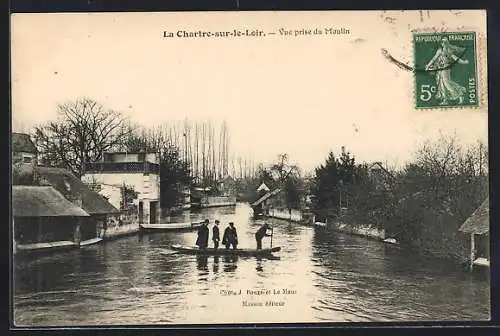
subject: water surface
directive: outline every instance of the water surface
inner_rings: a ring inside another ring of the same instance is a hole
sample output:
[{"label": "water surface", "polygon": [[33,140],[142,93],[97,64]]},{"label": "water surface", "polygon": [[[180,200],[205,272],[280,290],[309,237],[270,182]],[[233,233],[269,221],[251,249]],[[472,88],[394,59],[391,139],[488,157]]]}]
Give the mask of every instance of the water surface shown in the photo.
[{"label": "water surface", "polygon": [[[174,244],[194,245],[197,233],[158,233],[128,237],[78,250],[49,255],[34,260],[16,259],[14,270],[14,319],[17,326],[36,326],[139,324],[299,322],[347,322],[461,320],[488,320],[490,312],[490,293],[488,276],[460,271],[453,265],[441,262],[428,262],[388,244],[277,220],[270,220],[274,228],[273,246],[282,246],[278,261],[245,257],[201,257],[176,254],[168,247]],[[235,207],[206,209],[198,213],[186,213],[173,219],[177,221],[209,219],[221,220],[221,233],[229,221],[234,221],[238,230],[240,247],[255,247],[253,234],[262,222],[251,219],[251,210],[247,204],[239,204]],[[263,247],[270,246],[270,238],[264,238]],[[263,291],[265,294],[254,295],[246,291]]]}]

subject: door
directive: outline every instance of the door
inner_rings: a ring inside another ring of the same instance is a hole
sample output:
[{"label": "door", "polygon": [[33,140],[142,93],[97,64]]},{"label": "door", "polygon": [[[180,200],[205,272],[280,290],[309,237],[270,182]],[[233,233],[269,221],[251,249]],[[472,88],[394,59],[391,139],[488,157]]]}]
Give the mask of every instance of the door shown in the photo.
[{"label": "door", "polygon": [[156,201],[152,201],[151,203],[150,201],[150,221],[148,221],[152,224],[154,224],[156,223],[157,213],[157,203]]},{"label": "door", "polygon": [[143,217],[144,209],[143,202],[141,201],[139,202],[138,211],[139,223],[142,224],[143,224]]},{"label": "door", "polygon": [[104,227],[105,219],[104,219],[101,217],[96,220],[96,236],[97,238],[101,238],[103,236],[104,232]]}]

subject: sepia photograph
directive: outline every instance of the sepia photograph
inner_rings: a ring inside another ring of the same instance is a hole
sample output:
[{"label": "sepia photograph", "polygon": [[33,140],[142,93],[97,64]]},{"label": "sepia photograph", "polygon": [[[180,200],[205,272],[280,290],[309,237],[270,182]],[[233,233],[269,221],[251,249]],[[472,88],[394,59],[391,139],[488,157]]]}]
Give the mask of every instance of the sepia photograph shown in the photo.
[{"label": "sepia photograph", "polygon": [[206,325],[218,324],[491,321],[490,275],[487,35],[486,10],[381,10],[377,11],[301,11],[89,13],[17,13],[11,15],[11,282],[12,328]]}]

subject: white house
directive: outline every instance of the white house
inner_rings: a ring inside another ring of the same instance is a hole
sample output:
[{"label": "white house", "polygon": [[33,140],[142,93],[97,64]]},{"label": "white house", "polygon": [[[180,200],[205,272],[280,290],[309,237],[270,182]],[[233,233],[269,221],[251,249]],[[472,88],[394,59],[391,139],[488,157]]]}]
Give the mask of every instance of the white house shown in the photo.
[{"label": "white house", "polygon": [[114,152],[110,153],[105,153],[101,162],[86,163],[85,168],[85,173],[81,178],[86,184],[98,186],[99,193],[107,198],[111,204],[120,209],[124,208],[122,204],[123,197],[122,192],[122,186],[132,187],[138,194],[138,198],[133,202],[137,205],[139,221],[141,223],[157,223],[160,215],[160,165],[158,153],[147,153]]}]

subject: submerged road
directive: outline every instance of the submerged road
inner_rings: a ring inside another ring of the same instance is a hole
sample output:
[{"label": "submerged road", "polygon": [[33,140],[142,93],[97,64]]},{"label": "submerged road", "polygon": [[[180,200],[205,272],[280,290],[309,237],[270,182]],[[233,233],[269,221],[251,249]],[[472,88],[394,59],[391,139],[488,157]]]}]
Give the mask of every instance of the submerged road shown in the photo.
[{"label": "submerged road", "polygon": [[[280,260],[261,259],[242,257],[203,257],[176,254],[168,247],[173,244],[194,245],[197,233],[159,233],[128,237],[79,250],[45,256],[35,260],[16,260],[14,268],[14,322],[19,326],[106,325],[141,324],[299,322],[374,322],[379,321],[488,320],[490,312],[489,280],[487,276],[460,271],[455,266],[441,262],[429,262],[401,250],[394,246],[357,237],[312,228],[277,220],[269,220],[274,227],[273,246],[281,246]],[[221,234],[229,221],[234,221],[239,235],[240,247],[255,247],[253,234],[261,224],[251,219],[251,210],[247,204],[239,204],[235,207],[206,209],[198,213],[187,213],[176,221],[218,218],[221,222]],[[271,241],[265,237],[263,246],[268,247]]]}]

